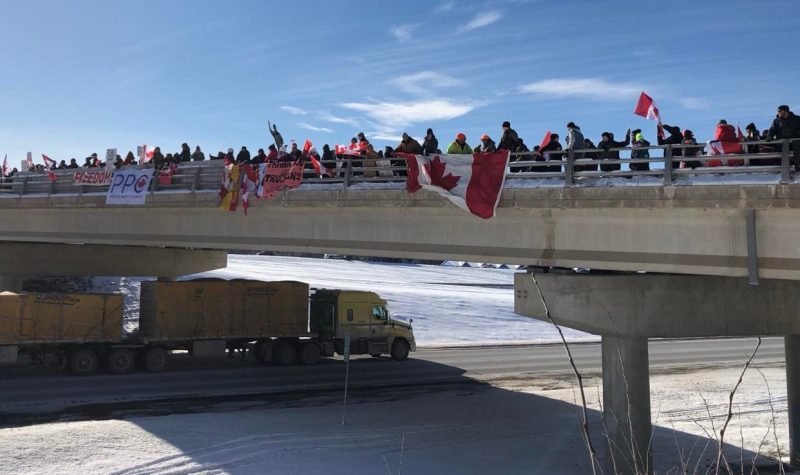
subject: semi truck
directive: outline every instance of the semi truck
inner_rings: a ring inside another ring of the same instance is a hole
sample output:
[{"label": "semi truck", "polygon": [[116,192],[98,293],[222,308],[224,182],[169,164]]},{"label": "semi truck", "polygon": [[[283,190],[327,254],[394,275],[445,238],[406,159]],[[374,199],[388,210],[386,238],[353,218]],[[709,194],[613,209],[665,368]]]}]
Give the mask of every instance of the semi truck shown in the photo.
[{"label": "semi truck", "polygon": [[34,361],[41,361],[44,355],[53,354],[75,375],[94,374],[102,365],[113,374],[131,373],[138,365],[153,373],[166,370],[171,352],[185,351],[194,356],[222,355],[229,351],[241,350],[244,355],[249,349],[259,361],[285,366],[294,364],[315,365],[321,358],[344,354],[347,345],[350,354],[389,355],[395,360],[404,361],[416,347],[411,325],[391,318],[385,301],[374,292],[322,289],[311,291],[307,283],[292,281],[269,282],[250,280],[197,279],[188,281],[162,281],[142,282],[140,293],[139,330],[130,334],[123,334],[123,296],[118,294],[62,293],[0,293],[0,362],[16,361],[19,354],[29,354]]}]

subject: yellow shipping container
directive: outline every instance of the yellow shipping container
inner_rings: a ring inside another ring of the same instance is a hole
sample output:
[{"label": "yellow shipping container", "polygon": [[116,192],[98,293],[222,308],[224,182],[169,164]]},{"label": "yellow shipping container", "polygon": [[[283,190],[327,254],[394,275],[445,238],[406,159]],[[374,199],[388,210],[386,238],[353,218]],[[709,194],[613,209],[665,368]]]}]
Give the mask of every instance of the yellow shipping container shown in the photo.
[{"label": "yellow shipping container", "polygon": [[141,289],[139,328],[139,337],[149,340],[182,340],[303,336],[308,334],[308,307],[309,287],[306,283],[291,281],[268,282],[244,280],[226,281],[213,281],[195,280],[175,282],[143,282]]},{"label": "yellow shipping container", "polygon": [[0,296],[0,345],[10,345],[44,343],[53,343],[116,342],[122,339],[123,295],[112,294],[20,293],[2,292]]}]

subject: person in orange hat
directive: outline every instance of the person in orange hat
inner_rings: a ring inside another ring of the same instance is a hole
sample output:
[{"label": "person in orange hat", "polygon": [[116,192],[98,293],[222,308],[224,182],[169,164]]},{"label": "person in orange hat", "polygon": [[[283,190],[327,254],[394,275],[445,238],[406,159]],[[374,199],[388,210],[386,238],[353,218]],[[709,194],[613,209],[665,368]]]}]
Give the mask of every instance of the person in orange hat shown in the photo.
[{"label": "person in orange hat", "polygon": [[455,141],[450,144],[447,150],[447,154],[472,154],[473,152],[472,148],[466,143],[466,137],[464,133],[457,133]]},{"label": "person in orange hat", "polygon": [[497,150],[495,142],[487,135],[489,134],[484,134],[481,138],[482,146],[482,150],[487,153],[494,152]]}]

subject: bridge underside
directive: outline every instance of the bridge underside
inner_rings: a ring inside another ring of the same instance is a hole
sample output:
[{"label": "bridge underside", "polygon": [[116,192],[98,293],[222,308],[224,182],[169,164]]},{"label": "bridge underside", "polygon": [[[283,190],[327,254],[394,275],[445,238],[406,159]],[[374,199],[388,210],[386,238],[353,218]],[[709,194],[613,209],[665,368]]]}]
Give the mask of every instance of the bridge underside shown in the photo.
[{"label": "bridge underside", "polygon": [[[214,193],[155,194],[148,197],[147,207],[105,207],[103,196],[49,197],[28,197],[0,200],[0,240],[55,242],[323,253],[426,259],[444,259],[549,266],[745,277],[753,267],[761,278],[800,279],[800,250],[793,239],[800,234],[800,220],[795,219],[800,202],[800,190],[784,185],[720,186],[681,187],[579,188],[505,189],[495,219],[477,219],[435,194],[422,191],[412,195],[400,190],[296,190],[270,201],[257,201],[247,215],[219,211]],[[748,254],[747,210],[754,210],[753,248]]]}]

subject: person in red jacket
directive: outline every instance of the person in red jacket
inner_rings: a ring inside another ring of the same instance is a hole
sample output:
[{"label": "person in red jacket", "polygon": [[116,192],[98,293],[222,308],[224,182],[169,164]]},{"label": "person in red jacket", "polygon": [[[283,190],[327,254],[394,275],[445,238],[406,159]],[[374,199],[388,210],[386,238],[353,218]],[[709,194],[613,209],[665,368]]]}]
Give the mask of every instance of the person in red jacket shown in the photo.
[{"label": "person in red jacket", "polygon": [[[714,142],[720,142],[719,146],[714,148],[722,150],[727,154],[740,154],[744,152],[738,142],[736,130],[733,126],[728,124],[726,120],[720,120],[716,128]],[[727,159],[726,161],[728,166],[741,166],[745,163],[743,159]],[[724,164],[722,160],[716,159],[711,159],[707,161],[706,166],[711,167],[721,166]]]}]

